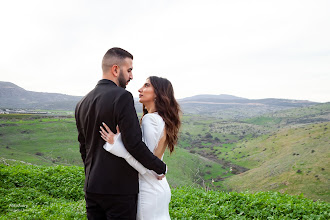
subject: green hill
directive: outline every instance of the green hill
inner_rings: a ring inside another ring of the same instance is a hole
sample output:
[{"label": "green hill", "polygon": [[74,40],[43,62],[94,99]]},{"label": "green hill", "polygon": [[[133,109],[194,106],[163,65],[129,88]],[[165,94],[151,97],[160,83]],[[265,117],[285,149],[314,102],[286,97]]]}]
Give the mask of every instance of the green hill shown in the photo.
[{"label": "green hill", "polygon": [[319,199],[330,202],[330,186],[329,181],[330,171],[329,167],[330,157],[330,122],[324,123],[312,124],[291,128],[284,128],[271,135],[265,135],[253,140],[244,141],[236,145],[236,148],[228,153],[228,160],[234,160],[236,164],[249,168],[250,170],[244,173],[225,179],[224,184],[229,188],[236,191],[243,191],[248,190],[252,192],[273,190],[297,195],[303,193],[306,197],[314,199]]},{"label": "green hill", "polygon": [[[84,176],[83,168],[75,166],[37,166],[1,159],[0,164],[0,219],[22,219],[26,220],[33,219],[86,219],[83,188]],[[170,206],[170,215],[172,219],[329,219],[330,215],[329,211],[330,207],[330,203],[309,200],[299,196],[292,196],[275,192],[241,193],[212,191],[206,191],[200,188],[187,187],[185,188],[172,188],[172,196]]]},{"label": "green hill", "polygon": [[[77,139],[77,133],[75,123],[73,116],[21,115],[0,115],[0,135],[1,139],[0,148],[0,154],[2,158],[19,160],[38,165],[45,165],[49,166],[60,165],[72,165],[83,166],[79,151],[79,147]],[[164,156],[164,161],[167,163],[169,171],[167,175],[167,179],[172,187],[187,185],[192,186],[202,185],[206,186],[211,184],[213,178],[220,176],[225,172],[224,168],[219,164],[197,155],[189,153],[186,149],[177,148],[170,157],[168,151]],[[221,184],[216,183],[214,187]]]}]

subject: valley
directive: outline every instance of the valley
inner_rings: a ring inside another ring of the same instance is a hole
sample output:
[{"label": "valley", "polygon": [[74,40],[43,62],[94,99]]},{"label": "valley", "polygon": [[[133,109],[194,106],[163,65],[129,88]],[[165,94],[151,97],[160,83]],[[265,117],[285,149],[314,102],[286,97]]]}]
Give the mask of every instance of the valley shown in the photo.
[{"label": "valley", "polygon": [[[225,191],[278,191],[296,195],[303,193],[307,198],[318,199],[329,202],[329,185],[330,131],[330,103],[325,103],[273,112],[249,118],[235,119],[223,119],[206,114],[183,113],[179,143],[174,153],[170,156],[167,151],[164,160],[170,168],[167,177],[171,187],[192,186]],[[52,115],[11,114],[0,114],[0,152],[1,158],[23,161],[33,164],[50,166],[59,165],[72,166],[82,166],[77,139],[77,134],[73,115],[61,112],[52,112]]]}]

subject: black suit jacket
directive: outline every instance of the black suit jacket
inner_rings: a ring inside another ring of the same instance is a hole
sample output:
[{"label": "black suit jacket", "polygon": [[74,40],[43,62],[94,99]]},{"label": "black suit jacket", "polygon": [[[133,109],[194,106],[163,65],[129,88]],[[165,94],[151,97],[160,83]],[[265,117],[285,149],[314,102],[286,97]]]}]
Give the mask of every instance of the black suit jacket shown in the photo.
[{"label": "black suit jacket", "polygon": [[75,111],[75,115],[78,132],[78,140],[80,144],[80,151],[85,169],[85,181],[84,190],[87,192],[103,194],[134,194],[138,193],[138,172],[133,168],[122,158],[116,156],[104,150],[103,146],[105,142],[101,137],[99,132],[101,123],[105,122],[115,134],[116,132],[116,125],[118,125],[121,133],[123,142],[129,153],[148,169],[153,170],[159,174],[165,173],[166,165],[153,154],[142,141],[142,134],[134,106],[134,101],[131,93],[120,87],[110,80],[103,79],[98,82],[97,86],[82,99],[77,105]]}]

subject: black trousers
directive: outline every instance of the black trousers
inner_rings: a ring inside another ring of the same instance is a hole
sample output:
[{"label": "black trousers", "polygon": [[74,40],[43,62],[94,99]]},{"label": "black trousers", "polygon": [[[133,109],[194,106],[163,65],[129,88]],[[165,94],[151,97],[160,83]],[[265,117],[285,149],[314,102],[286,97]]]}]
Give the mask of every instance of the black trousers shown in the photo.
[{"label": "black trousers", "polygon": [[137,211],[137,194],[129,195],[120,195],[100,194],[90,193],[86,192],[85,194],[87,217],[90,220],[107,220],[124,219],[135,220]]}]

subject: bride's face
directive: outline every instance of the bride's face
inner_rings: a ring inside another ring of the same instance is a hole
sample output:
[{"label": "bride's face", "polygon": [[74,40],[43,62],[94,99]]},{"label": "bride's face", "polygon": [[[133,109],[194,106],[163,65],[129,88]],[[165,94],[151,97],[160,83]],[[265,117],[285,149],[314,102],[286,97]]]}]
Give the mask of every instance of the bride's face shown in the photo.
[{"label": "bride's face", "polygon": [[150,81],[148,78],[145,83],[138,91],[140,93],[139,96],[139,102],[143,104],[149,103],[154,101],[156,97],[154,90],[154,88],[150,82]]}]

